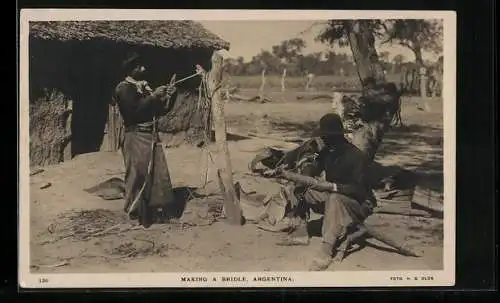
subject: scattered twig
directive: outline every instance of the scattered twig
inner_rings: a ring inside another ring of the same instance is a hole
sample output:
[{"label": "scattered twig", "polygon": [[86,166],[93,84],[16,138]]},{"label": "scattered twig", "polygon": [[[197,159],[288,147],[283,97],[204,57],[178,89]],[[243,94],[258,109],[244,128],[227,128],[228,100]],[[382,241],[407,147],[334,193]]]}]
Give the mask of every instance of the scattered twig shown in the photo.
[{"label": "scattered twig", "polygon": [[86,239],[103,235],[114,229],[115,229],[121,225],[120,223],[115,225],[114,225],[101,231],[91,234],[83,238]]},{"label": "scattered twig", "polygon": [[65,266],[70,264],[66,259],[65,261],[59,262],[59,263],[43,265],[36,265],[36,264],[31,266],[31,267],[36,268],[55,268]]},{"label": "scattered twig", "polygon": [[423,217],[427,218],[432,217],[428,212],[420,210],[408,208],[409,209],[401,209],[389,207],[378,207],[374,208],[373,213],[382,214],[386,214],[399,215],[413,217]]},{"label": "scattered twig", "polygon": [[75,236],[75,232],[67,234],[66,235],[60,236],[55,239],[43,241],[36,243],[39,245],[53,244],[54,243],[67,238]]},{"label": "scattered twig", "polygon": [[[97,237],[107,235],[135,230],[144,229],[143,225],[130,225],[129,227],[125,228],[113,233],[109,233],[114,229],[115,229],[122,224],[117,224],[103,230],[98,230],[91,234],[82,237],[78,237],[78,241],[79,240],[85,241]],[[42,241],[37,243],[39,245],[43,245],[52,244],[61,240],[72,237],[77,238],[77,232],[72,232],[65,235],[63,235],[51,240]],[[54,232],[49,225],[48,229],[49,233],[54,233]]]},{"label": "scattered twig", "polygon": [[41,186],[40,185],[40,189],[45,189],[51,186],[52,184],[49,182],[46,183]]},{"label": "scattered twig", "polygon": [[44,169],[36,169],[32,172],[30,172],[30,176],[32,176],[36,175],[45,171]]},{"label": "scattered twig", "polygon": [[80,257],[89,258],[101,258],[115,260],[121,260],[133,257],[136,253],[137,255],[137,251],[133,251],[123,256],[115,256],[100,254],[84,254],[80,255]]}]

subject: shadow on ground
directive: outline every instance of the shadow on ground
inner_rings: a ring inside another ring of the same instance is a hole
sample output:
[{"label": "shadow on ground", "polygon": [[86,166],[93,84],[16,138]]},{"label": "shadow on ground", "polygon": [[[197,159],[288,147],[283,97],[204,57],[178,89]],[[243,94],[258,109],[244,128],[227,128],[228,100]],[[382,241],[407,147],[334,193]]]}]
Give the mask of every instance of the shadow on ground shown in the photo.
[{"label": "shadow on ground", "polygon": [[298,134],[296,136],[305,138],[310,137],[313,131],[318,125],[318,123],[314,121],[308,121],[304,123],[299,123],[284,121],[276,120],[272,119],[270,123],[273,129],[277,131],[288,132],[293,132]]},{"label": "shadow on ground", "polygon": [[[399,169],[404,168],[415,173],[421,188],[442,191],[443,187],[443,129],[436,127],[410,124],[399,127],[395,127],[385,134],[383,140],[376,157],[378,161],[391,163],[389,164],[384,163],[383,167],[378,167],[378,174],[385,176],[390,175],[390,173]],[[310,137],[313,131],[318,125],[316,121],[308,121],[304,123],[297,123],[275,119],[270,120],[273,129],[279,132],[297,133],[298,137],[305,138]],[[383,164],[378,163],[379,166]]]},{"label": "shadow on ground", "polygon": [[175,198],[173,204],[168,207],[167,212],[169,218],[174,218],[178,219],[182,217],[190,201],[198,200],[203,200],[210,197],[217,196],[216,194],[201,194],[197,192],[198,188],[186,186],[178,187],[173,189],[173,193]]}]

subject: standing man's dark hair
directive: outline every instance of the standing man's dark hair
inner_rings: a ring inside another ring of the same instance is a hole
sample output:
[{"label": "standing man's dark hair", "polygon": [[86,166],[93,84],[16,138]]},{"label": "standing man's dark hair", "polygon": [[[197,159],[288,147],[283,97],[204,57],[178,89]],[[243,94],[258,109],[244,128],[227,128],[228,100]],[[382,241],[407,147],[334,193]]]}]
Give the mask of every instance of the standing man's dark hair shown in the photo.
[{"label": "standing man's dark hair", "polygon": [[146,68],[141,58],[138,53],[134,52],[132,52],[127,55],[126,59],[122,62],[122,67],[123,75],[126,76],[130,76],[135,79],[138,80],[144,80],[144,73],[146,72]]}]

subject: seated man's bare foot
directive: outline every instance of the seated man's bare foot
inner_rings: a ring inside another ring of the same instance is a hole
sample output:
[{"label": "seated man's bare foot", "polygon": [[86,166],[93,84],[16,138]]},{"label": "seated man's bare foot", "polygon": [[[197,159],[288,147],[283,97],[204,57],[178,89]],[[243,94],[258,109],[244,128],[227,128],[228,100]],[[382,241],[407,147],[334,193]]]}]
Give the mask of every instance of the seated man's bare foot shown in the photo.
[{"label": "seated man's bare foot", "polygon": [[277,245],[284,246],[307,245],[309,244],[309,240],[310,238],[307,229],[307,225],[305,221],[300,218],[296,217],[291,219],[296,222],[295,223],[287,236],[277,243]]},{"label": "seated man's bare foot", "polygon": [[342,243],[337,250],[337,252],[333,259],[333,263],[338,264],[342,262],[347,252],[347,251],[351,246],[351,238],[349,237],[348,236],[344,242],[342,242]]},{"label": "seated man's bare foot", "polygon": [[338,250],[335,256],[332,260],[332,263],[336,264],[340,264],[344,259],[346,252],[346,250]]},{"label": "seated man's bare foot", "polygon": [[311,262],[309,266],[309,271],[323,271],[327,269],[329,267],[333,260],[332,256],[322,251],[311,261]]}]

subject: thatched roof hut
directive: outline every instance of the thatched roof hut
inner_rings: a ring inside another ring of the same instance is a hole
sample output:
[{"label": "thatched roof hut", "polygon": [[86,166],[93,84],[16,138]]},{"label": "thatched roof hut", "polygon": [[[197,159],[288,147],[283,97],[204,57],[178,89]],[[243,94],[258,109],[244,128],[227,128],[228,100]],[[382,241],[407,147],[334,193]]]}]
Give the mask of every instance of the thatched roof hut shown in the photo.
[{"label": "thatched roof hut", "polygon": [[150,46],[164,48],[194,48],[217,49],[229,49],[229,43],[207,30],[199,23],[192,21],[141,21],[64,21],[30,22],[30,36],[35,39],[48,40],[68,41],[107,40],[130,45]]},{"label": "thatched roof hut", "polygon": [[[106,138],[105,133],[116,129],[116,125],[105,126],[112,114],[109,109],[115,85],[124,77],[120,69],[122,61],[130,51],[136,51],[142,56],[148,68],[148,79],[153,87],[168,82],[175,72],[177,79],[194,73],[194,65],[199,64],[209,71],[211,57],[214,51],[229,48],[229,44],[194,21],[46,21],[42,22],[30,22],[30,161],[32,165],[43,165],[56,163],[72,157],[78,154],[100,150]],[[198,141],[204,126],[202,122],[209,113],[197,111],[199,78],[194,78],[179,85],[176,101],[167,115],[160,120],[160,130],[169,134],[182,136],[185,141]]]}]

